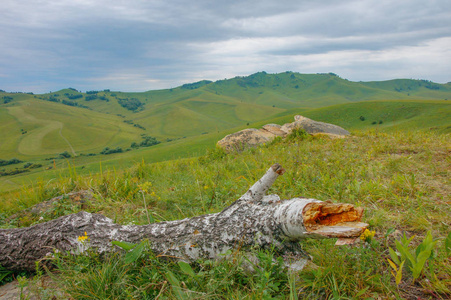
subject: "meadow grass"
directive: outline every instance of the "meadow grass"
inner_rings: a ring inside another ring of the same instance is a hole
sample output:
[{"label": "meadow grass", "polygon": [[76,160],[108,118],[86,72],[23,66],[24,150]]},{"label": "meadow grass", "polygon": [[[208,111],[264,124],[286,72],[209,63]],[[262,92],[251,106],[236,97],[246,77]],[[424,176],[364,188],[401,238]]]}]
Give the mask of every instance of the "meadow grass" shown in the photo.
[{"label": "meadow grass", "polygon": [[326,122],[338,125],[344,128],[358,130],[376,128],[381,131],[408,131],[421,129],[435,131],[441,133],[451,133],[451,127],[450,121],[451,109],[451,104],[447,101],[426,101],[398,100],[396,101],[369,101],[336,105],[306,111],[304,115],[314,120]]},{"label": "meadow grass", "polygon": [[[228,134],[248,127],[257,128],[269,123],[282,124],[293,121],[293,115],[300,114],[315,120],[336,124],[350,130],[377,130],[381,132],[414,131],[420,130],[441,133],[449,133],[451,129],[448,116],[451,112],[450,101],[404,101],[373,101],[344,104],[315,109],[299,108],[280,111],[270,119],[249,122],[239,121],[238,110],[245,106],[248,111],[253,111],[246,102],[241,105],[229,104],[236,112],[222,110],[224,115],[230,113],[230,117],[222,118],[202,117],[202,113],[187,109],[191,101],[178,104],[179,108],[192,118],[202,118],[203,122],[193,121],[189,124],[177,122],[182,117],[174,107],[162,106],[155,117],[149,117],[146,111],[134,114],[135,122],[146,125],[151,124],[146,132],[122,122],[119,116],[103,115],[97,120],[105,119],[105,123],[100,122],[96,123],[92,118],[99,115],[91,111],[84,117],[80,117],[78,123],[75,119],[62,114],[67,119],[61,133],[74,147],[77,154],[99,153],[107,144],[111,148],[122,147],[125,151],[129,141],[140,141],[142,133],[149,134],[150,130],[158,134],[168,134],[159,139],[164,143],[155,146],[111,155],[81,156],[70,159],[70,164],[75,165],[79,174],[91,174],[99,171],[99,161],[101,161],[105,169],[126,169],[131,163],[143,160],[150,163],[186,157],[203,155],[207,149],[213,149],[217,141]],[[4,114],[6,138],[0,141],[2,159],[17,157],[29,162],[43,164],[41,168],[34,169],[29,172],[0,178],[0,191],[14,190],[21,186],[30,184],[38,180],[50,180],[55,177],[66,176],[68,163],[64,160],[45,160],[50,156],[32,152],[33,156],[24,156],[17,152],[18,147],[29,143],[38,145],[30,148],[45,147],[60,151],[65,150],[70,152],[67,142],[61,137],[57,128],[39,139],[35,138],[42,127],[30,129],[30,134],[21,135],[14,120],[8,119],[9,114]],[[214,103],[196,100],[196,108],[211,113],[221,111],[220,102]],[[73,116],[86,109],[68,107]],[[191,136],[180,136],[181,128],[189,128]],[[175,122],[161,121],[161,116],[170,117]],[[47,122],[59,122],[63,125],[64,119],[56,119]],[[45,120],[45,115],[36,115],[39,120]],[[14,139],[14,130],[21,138]],[[18,167],[14,165],[4,167],[8,169]],[[6,111],[0,107],[0,113]],[[83,134],[86,130],[90,130],[88,134]],[[134,129],[128,133],[129,127]],[[83,148],[78,146],[84,142]],[[257,118],[263,117],[256,113]],[[118,129],[115,134],[113,128]],[[173,140],[168,143],[166,139]],[[253,108],[258,110],[258,105]],[[240,126],[235,125],[242,122]],[[11,130],[15,125],[16,129]]]},{"label": "meadow grass", "polygon": [[[193,265],[195,276],[186,274],[179,264],[158,261],[149,251],[133,264],[125,264],[120,253],[99,261],[94,253],[87,257],[60,257],[59,265],[62,276],[54,277],[62,290],[76,299],[100,299],[93,293],[85,294],[101,284],[112,283],[110,298],[123,299],[130,297],[145,299],[159,296],[164,298],[261,299],[277,298],[286,299],[318,299],[439,298],[446,299],[451,293],[451,262],[445,244],[450,226],[451,204],[449,200],[451,183],[450,136],[426,131],[403,131],[385,133],[374,129],[367,131],[357,131],[349,138],[332,140],[326,137],[297,136],[284,141],[277,139],[270,144],[236,153],[226,153],[219,149],[211,149],[205,156],[149,164],[143,161],[128,169],[120,171],[108,170],[90,176],[79,175],[74,167],[69,175],[49,182],[38,182],[31,187],[3,194],[1,200],[3,227],[27,226],[79,211],[80,207],[64,201],[55,205],[53,209],[39,216],[22,215],[19,211],[55,196],[77,190],[90,190],[95,197],[84,209],[91,212],[101,213],[121,224],[141,224],[178,219],[220,211],[237,199],[274,163],[279,163],[288,171],[276,181],[269,192],[278,194],[283,199],[306,197],[354,204],[365,208],[364,219],[376,236],[354,247],[334,247],[334,240],[309,240],[302,243],[304,249],[312,255],[314,263],[292,278],[284,271],[270,271],[277,266],[266,263],[273,254],[255,249],[257,255],[264,257],[258,273],[246,273],[239,263],[241,257],[234,261],[210,262],[200,261]],[[390,247],[395,249],[395,240],[400,240],[402,233],[413,236],[412,247],[419,245],[429,231],[437,242],[418,279],[414,279],[409,267],[403,268],[401,282],[397,285],[388,260]],[[4,220],[13,213],[18,213],[14,219]],[[140,191],[143,185],[147,187],[144,196]],[[87,265],[83,260],[95,260]],[[218,292],[212,290],[216,285]]]}]

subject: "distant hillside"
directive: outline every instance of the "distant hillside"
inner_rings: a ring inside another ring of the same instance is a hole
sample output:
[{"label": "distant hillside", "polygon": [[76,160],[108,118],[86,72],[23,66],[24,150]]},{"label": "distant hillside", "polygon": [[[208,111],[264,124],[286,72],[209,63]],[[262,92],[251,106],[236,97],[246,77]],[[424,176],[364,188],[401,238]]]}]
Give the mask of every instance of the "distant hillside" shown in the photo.
[{"label": "distant hillside", "polygon": [[293,116],[299,114],[317,121],[325,122],[338,125],[352,132],[370,130],[372,129],[385,132],[398,131],[428,131],[443,134],[451,134],[451,102],[435,100],[382,100],[380,101],[367,101],[348,103],[328,106],[320,108],[308,109],[293,109],[287,110],[279,116],[260,122],[254,123],[253,127],[258,128],[269,123],[283,124],[293,121]]},{"label": "distant hillside", "polygon": [[[20,154],[35,155],[57,153],[63,150],[86,151],[96,151],[104,147],[129,147],[134,140],[138,142],[142,133],[163,141],[216,132],[261,121],[284,113],[291,109],[309,109],[354,102],[382,100],[442,100],[451,99],[451,84],[439,84],[423,80],[400,79],[378,82],[352,82],[331,73],[325,74],[302,74],[291,72],[272,74],[261,72],[251,75],[213,82],[207,80],[183,85],[177,88],[136,93],[116,92],[108,90],[80,92],[72,88],[42,95],[18,94],[0,92],[0,127],[9,132],[0,147],[0,156],[6,156],[15,151]],[[26,130],[26,134],[16,129]],[[70,140],[69,144],[64,138]]]},{"label": "distant hillside", "polygon": [[302,74],[290,72],[275,74],[260,72],[252,75],[213,82],[205,80],[171,89],[132,93],[105,90],[81,92],[71,88],[40,95],[0,92],[0,160],[8,161],[14,158],[21,160],[22,164],[10,164],[0,167],[0,176],[0,190],[13,184],[20,187],[23,178],[33,179],[45,173],[48,179],[58,175],[51,170],[65,168],[69,165],[65,160],[70,157],[73,164],[84,167],[83,171],[97,172],[100,160],[104,166],[123,168],[133,161],[158,161],[201,154],[208,148],[214,147],[217,140],[229,133],[245,128],[276,122],[291,122],[294,114],[301,114],[316,120],[333,123],[350,130],[374,128],[381,130],[420,129],[446,133],[451,132],[451,100],[451,84],[439,84],[423,80],[400,79],[380,82],[352,82],[332,74]]},{"label": "distant hillside", "polygon": [[383,131],[420,130],[426,130],[441,133],[451,133],[451,104],[446,101],[405,101],[372,101],[337,105],[310,110],[304,113],[304,115],[315,120],[332,123],[353,130],[368,129],[372,128]]}]

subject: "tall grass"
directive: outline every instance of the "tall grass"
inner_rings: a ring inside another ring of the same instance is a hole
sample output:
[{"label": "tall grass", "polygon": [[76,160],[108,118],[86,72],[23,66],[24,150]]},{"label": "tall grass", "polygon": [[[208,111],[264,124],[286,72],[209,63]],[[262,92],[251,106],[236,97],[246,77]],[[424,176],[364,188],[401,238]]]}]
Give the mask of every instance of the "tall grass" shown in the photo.
[{"label": "tall grass", "polygon": [[[277,193],[284,199],[303,197],[351,203],[365,208],[364,219],[376,233],[373,242],[354,247],[335,248],[333,240],[318,241],[314,240],[304,242],[303,246],[312,255],[314,264],[297,274],[295,282],[282,270],[277,270],[286,275],[271,273],[269,265],[254,273],[246,273],[240,269],[241,263],[226,260],[218,263],[200,262],[192,266],[203,282],[220,281],[222,277],[236,280],[228,285],[217,282],[217,294],[182,271],[177,264],[160,262],[148,254],[139,261],[139,266],[122,265],[113,257],[90,264],[84,272],[62,263],[61,269],[64,274],[61,284],[62,289],[76,299],[82,288],[92,289],[103,279],[122,286],[120,297],[111,290],[111,297],[119,299],[130,297],[145,299],[160,296],[176,298],[180,295],[193,298],[258,299],[273,297],[285,298],[297,296],[310,299],[381,298],[448,297],[451,287],[451,262],[444,246],[444,239],[449,233],[451,209],[449,199],[451,183],[450,136],[424,132],[403,132],[383,133],[373,130],[357,133],[346,139],[330,139],[326,137],[303,136],[283,141],[277,140],[270,144],[236,153],[226,153],[219,149],[210,151],[203,157],[148,164],[142,162],[125,171],[109,171],[89,176],[74,175],[49,182],[38,182],[31,188],[5,195],[1,201],[3,219],[25,208],[61,193],[80,190],[91,190],[94,199],[83,209],[93,212],[99,212],[122,224],[147,224],[150,220],[154,222],[177,219],[220,211],[239,197],[274,163],[279,163],[288,171],[270,188],[270,193]],[[394,248],[394,242],[404,231],[409,236],[416,235],[417,244],[428,230],[439,241],[420,279],[413,283],[406,270],[401,284],[397,286],[390,272],[388,247]],[[25,222],[17,222],[21,217],[20,212],[17,217],[1,226],[28,225],[43,221],[40,215],[32,216]],[[53,208],[59,215],[64,214],[63,205],[70,207],[69,202]],[[131,281],[132,274],[144,274],[142,279]],[[265,295],[263,286],[269,287],[276,282],[278,291],[273,286]],[[74,206],[66,212],[76,212],[82,208]],[[257,256],[273,255],[256,250]],[[46,213],[43,220],[56,216]],[[141,293],[152,289],[152,296]],[[96,299],[84,294],[85,299]],[[80,279],[87,282],[78,284]]]}]

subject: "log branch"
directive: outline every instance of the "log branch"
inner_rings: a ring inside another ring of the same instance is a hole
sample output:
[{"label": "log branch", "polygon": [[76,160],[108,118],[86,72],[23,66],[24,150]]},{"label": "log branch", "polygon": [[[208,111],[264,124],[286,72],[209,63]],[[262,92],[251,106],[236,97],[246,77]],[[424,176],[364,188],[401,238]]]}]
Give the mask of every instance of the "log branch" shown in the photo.
[{"label": "log branch", "polygon": [[43,260],[55,251],[78,253],[83,250],[83,244],[77,239],[86,233],[89,237],[89,246],[95,248],[100,252],[108,252],[113,250],[111,242],[115,240],[136,243],[148,238],[152,250],[157,254],[178,258],[187,261],[193,261],[200,258],[214,259],[232,249],[249,249],[256,246],[267,249],[274,248],[294,270],[302,268],[309,256],[301,249],[299,241],[305,238],[327,238],[354,239],[360,236],[368,225],[360,221],[364,210],[349,204],[338,204],[311,199],[297,198],[281,201],[278,195],[263,196],[279,175],[283,175],[284,169],[276,163],[239,199],[219,213],[199,216],[180,220],[156,223],[148,225],[136,226],[114,224],[112,220],[102,215],[80,212],[26,228],[0,229],[0,265],[11,270],[34,270],[36,260]]}]

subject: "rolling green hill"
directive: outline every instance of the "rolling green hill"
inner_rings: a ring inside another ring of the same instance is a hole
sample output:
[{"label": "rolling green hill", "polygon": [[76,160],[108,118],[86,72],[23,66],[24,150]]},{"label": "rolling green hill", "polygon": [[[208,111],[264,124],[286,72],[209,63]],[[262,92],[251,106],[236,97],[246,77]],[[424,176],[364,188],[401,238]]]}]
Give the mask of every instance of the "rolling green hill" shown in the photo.
[{"label": "rolling green hill", "polygon": [[140,135],[143,131],[129,124],[123,122],[122,118],[81,108],[68,106],[45,101],[31,99],[16,101],[6,106],[0,106],[2,138],[0,142],[0,157],[8,158],[12,156],[23,159],[53,155],[66,151],[74,155],[81,152],[98,151],[107,145],[111,147],[129,145],[133,141],[141,139]]},{"label": "rolling green hill", "polygon": [[[446,99],[451,99],[451,84],[438,84],[423,80],[400,79],[380,82],[352,82],[332,74],[302,74],[290,72],[275,74],[260,72],[249,76],[216,81],[203,81],[183,85],[177,88],[136,93],[118,92],[108,90],[80,92],[72,88],[41,95],[0,92],[0,159],[7,160],[18,158],[24,163],[0,166],[0,171],[13,172],[17,169],[25,173],[0,177],[0,191],[15,188],[39,178],[50,180],[59,174],[60,170],[67,168],[68,162],[60,155],[65,152],[71,156],[71,164],[77,166],[79,172],[100,172],[100,160],[104,167],[127,167],[130,163],[144,159],[149,162],[203,154],[207,148],[213,148],[217,140],[229,133],[248,127],[258,127],[267,123],[283,123],[292,121],[293,115],[300,114],[316,120],[337,124],[349,130],[357,130],[374,128],[385,131],[404,129],[423,129],[446,133],[451,132],[450,104]],[[139,145],[148,137],[155,137],[161,144],[150,147],[131,147],[132,143]],[[110,150],[121,148],[121,153],[101,154],[107,146]],[[23,164],[34,163],[34,168],[25,170]]]},{"label": "rolling green hill", "polygon": [[54,103],[58,107],[71,105],[105,114],[117,115],[130,124],[145,129],[145,133],[163,140],[199,135],[214,131],[219,131],[267,119],[290,109],[309,108],[316,108],[345,103],[378,100],[443,100],[451,98],[451,85],[433,83],[428,81],[401,79],[379,82],[352,82],[341,78],[334,74],[303,74],[288,72],[277,74],[270,74],[260,72],[246,77],[238,77],[214,82],[206,81],[183,85],[178,88],[137,93],[113,92],[107,90],[82,93],[70,88],[43,95],[13,94],[2,93],[3,97],[10,97],[12,101],[0,107],[11,105],[17,102],[25,104],[21,101],[34,101],[43,105],[43,101]]},{"label": "rolling green hill", "polygon": [[403,100],[401,101],[373,101],[336,105],[307,111],[304,115],[312,119],[326,122],[338,125],[353,130],[373,128],[383,131],[408,130],[429,130],[441,133],[451,133],[451,104],[446,101],[413,101]]}]

